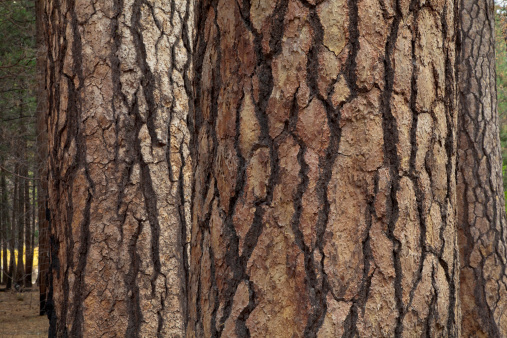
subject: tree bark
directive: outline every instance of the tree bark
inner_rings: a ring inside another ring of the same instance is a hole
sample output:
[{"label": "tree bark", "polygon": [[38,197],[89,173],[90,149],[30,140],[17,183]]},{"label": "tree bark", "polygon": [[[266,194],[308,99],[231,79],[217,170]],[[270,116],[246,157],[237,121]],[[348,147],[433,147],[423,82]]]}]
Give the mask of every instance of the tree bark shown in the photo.
[{"label": "tree bark", "polygon": [[[30,189],[30,180],[25,180],[25,194],[24,198],[25,212],[25,232],[24,236],[25,254],[25,262],[24,285],[25,287],[30,288],[32,285],[33,254],[32,234],[31,229],[32,231],[31,225],[32,211]],[[28,176],[28,170],[26,170],[27,178]],[[28,158],[25,159],[28,161]]]},{"label": "tree bark", "polygon": [[[30,182],[32,182],[32,192],[29,203],[30,223],[30,227],[28,233],[30,234],[29,239],[30,247],[27,251],[26,257],[27,263],[27,272],[26,272],[28,279],[29,283],[28,287],[32,287],[32,279],[34,264],[35,243],[36,219],[37,202],[36,198],[37,184],[38,177],[37,176],[37,169],[38,161],[33,162],[33,172],[34,180]],[[31,270],[28,270],[29,266]]]},{"label": "tree bark", "polygon": [[[29,263],[29,259],[31,248],[31,219],[30,186],[30,180],[25,178],[23,181],[23,190],[24,188],[22,204],[24,232],[23,240],[20,246],[22,247],[23,251],[22,260],[24,257],[25,261],[23,275],[23,283],[21,284],[28,288],[31,287],[32,262]],[[23,140],[24,144],[24,153],[23,162],[24,160],[23,174],[25,177],[29,177],[29,167],[28,148],[26,130],[26,125],[24,128]]]},{"label": "tree bark", "polygon": [[8,194],[6,181],[5,174],[5,170],[0,168],[0,182],[2,193],[0,197],[1,206],[4,217],[3,218],[4,224],[3,231],[4,229],[5,239],[3,245],[3,259],[2,263],[4,268],[3,273],[3,279],[6,286],[9,282],[10,278],[8,272],[8,266],[7,253],[9,249],[10,237],[11,233],[10,232],[10,225],[8,209]]},{"label": "tree bark", "polygon": [[502,177],[502,164],[496,92],[494,17],[494,1],[463,0],[460,12],[461,20],[461,38],[459,78],[459,141],[457,183],[460,258],[461,264],[460,291],[463,318],[462,325],[462,334],[467,337],[487,336],[494,337],[507,336],[507,297],[506,248],[507,238],[504,193]]},{"label": "tree bark", "polygon": [[[25,273],[23,260],[24,254],[24,213],[24,186],[25,182],[24,178],[20,177],[19,176],[17,186],[17,197],[14,202],[16,207],[12,210],[15,214],[16,224],[16,235],[15,246],[17,253],[17,257],[15,279],[15,283],[20,286],[24,286],[24,273]],[[17,166],[16,175],[24,177],[25,174],[23,161],[25,152],[23,147],[16,160],[22,162]]]},{"label": "tree bark", "polygon": [[37,144],[36,161],[39,180],[37,182],[37,206],[39,257],[38,256],[39,268],[39,274],[38,278],[39,290],[39,305],[40,315],[46,314],[46,304],[47,294],[49,290],[48,283],[49,261],[49,223],[47,219],[48,202],[47,198],[48,190],[48,175],[47,171],[48,155],[48,145],[47,124],[48,112],[46,72],[47,52],[45,25],[48,18],[46,14],[43,0],[35,0],[36,12],[36,40],[37,52],[36,56],[37,70],[36,76],[37,88],[36,98],[37,102],[36,115]]},{"label": "tree bark", "polygon": [[16,241],[17,259],[15,281],[20,287],[24,285],[24,278],[25,272],[23,259],[24,255],[24,245],[25,215],[25,188],[27,171],[28,172],[26,164],[26,144],[24,139],[26,136],[26,127],[23,121],[23,109],[24,107],[22,94],[20,94],[20,101],[19,128],[20,138],[19,147],[16,152],[17,170],[14,172],[18,175],[17,194],[17,198],[15,202],[16,207],[12,210],[16,213]]},{"label": "tree bark", "polygon": [[189,189],[191,162],[187,160],[189,137],[186,121],[189,108],[190,83],[191,27],[186,24],[193,16],[192,1],[151,2],[140,0],[130,2],[98,0],[91,4],[69,0],[51,0],[46,2],[48,59],[46,69],[49,97],[49,191],[52,300],[50,336],[180,336],[184,335],[187,264],[185,247],[189,214]]},{"label": "tree bark", "polygon": [[6,286],[7,289],[11,289],[13,287],[15,280],[16,269],[17,263],[15,259],[16,238],[17,222],[17,216],[16,212],[17,208],[17,201],[19,197],[18,193],[18,189],[19,179],[17,175],[19,170],[18,169],[18,164],[16,164],[14,170],[14,181],[12,193],[12,213],[11,224],[9,234],[9,249],[10,253],[8,275],[9,275],[9,279]]},{"label": "tree bark", "polygon": [[[8,238],[7,233],[7,216],[5,212],[3,195],[6,193],[6,188],[4,174],[4,170],[0,168],[0,255],[2,259],[1,263],[2,267],[0,274],[0,285],[5,285],[7,280],[7,242]],[[3,166],[4,164],[3,158],[0,155],[0,165]]]},{"label": "tree bark", "polygon": [[460,321],[458,296],[459,270],[456,225],[455,175],[457,118],[455,71],[457,1],[436,1],[422,5],[419,1],[292,1],[242,1],[198,1],[196,6],[195,93],[195,188],[193,194],[191,266],[188,337],[346,336],[460,336]]}]

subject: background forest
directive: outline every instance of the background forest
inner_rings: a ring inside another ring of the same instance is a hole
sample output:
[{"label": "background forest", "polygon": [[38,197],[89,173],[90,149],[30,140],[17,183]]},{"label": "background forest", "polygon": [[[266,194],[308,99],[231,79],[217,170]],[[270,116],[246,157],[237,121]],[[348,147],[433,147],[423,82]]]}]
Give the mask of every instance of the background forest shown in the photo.
[{"label": "background forest", "polygon": [[[36,209],[36,179],[35,143],[36,139],[35,130],[36,102],[35,71],[35,14],[34,1],[0,1],[0,151],[0,189],[1,193],[0,216],[0,243],[2,251],[2,273],[0,279],[2,284],[6,284],[7,288],[18,285],[28,287],[32,286],[32,266],[37,266],[37,260],[34,264],[34,252],[38,239]],[[13,248],[24,258],[17,262],[10,254]]]}]

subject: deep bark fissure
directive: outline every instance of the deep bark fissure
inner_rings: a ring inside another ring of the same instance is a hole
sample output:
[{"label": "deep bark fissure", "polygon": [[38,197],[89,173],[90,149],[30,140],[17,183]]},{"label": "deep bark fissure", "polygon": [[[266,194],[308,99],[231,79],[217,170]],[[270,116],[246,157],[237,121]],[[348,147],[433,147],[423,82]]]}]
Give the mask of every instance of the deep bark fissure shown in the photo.
[{"label": "deep bark fissure", "polygon": [[397,195],[399,188],[400,175],[399,174],[400,162],[397,151],[396,146],[399,142],[398,133],[397,122],[391,111],[391,100],[394,82],[394,72],[392,62],[392,55],[398,36],[398,31],[402,15],[399,2],[397,0],[396,9],[396,14],[393,20],[386,46],[384,59],[385,67],[385,87],[382,97],[382,105],[384,141],[385,165],[389,168],[390,178],[390,198],[388,201],[387,213],[388,223],[388,236],[393,244],[393,258],[395,273],[395,297],[398,314],[395,335],[400,337],[403,333],[403,319],[405,312],[402,297],[402,273],[400,259],[400,250],[401,244],[394,234],[396,224],[398,217],[399,209]]}]

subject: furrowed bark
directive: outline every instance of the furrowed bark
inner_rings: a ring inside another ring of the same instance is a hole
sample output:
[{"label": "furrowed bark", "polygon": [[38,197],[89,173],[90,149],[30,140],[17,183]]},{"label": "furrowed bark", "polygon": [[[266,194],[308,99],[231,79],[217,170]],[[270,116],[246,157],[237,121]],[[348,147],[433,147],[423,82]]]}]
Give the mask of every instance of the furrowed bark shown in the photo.
[{"label": "furrowed bark", "polygon": [[462,0],[460,12],[461,22],[461,35],[459,81],[459,143],[457,180],[459,240],[461,266],[460,291],[463,318],[462,325],[463,336],[470,337],[484,336],[495,337],[507,336],[507,299],[506,246],[507,240],[504,192],[502,180],[502,164],[496,91],[494,19],[494,1]]},{"label": "furrowed bark", "polygon": [[191,262],[188,337],[345,336],[460,336],[460,324],[455,172],[457,118],[455,68],[457,13],[457,1],[385,1],[307,0],[249,1],[197,1],[196,10],[194,147],[195,151]]},{"label": "furrowed bark", "polygon": [[190,83],[191,27],[185,23],[193,19],[192,1],[153,2],[146,0],[125,1],[121,0],[88,2],[69,0],[51,0],[46,2],[48,59],[46,72],[49,100],[49,190],[52,300],[50,336],[123,336],[134,337],[179,336],[184,335],[187,266],[185,249],[189,211],[189,188],[191,162],[188,157],[189,134],[186,121],[189,108]]}]

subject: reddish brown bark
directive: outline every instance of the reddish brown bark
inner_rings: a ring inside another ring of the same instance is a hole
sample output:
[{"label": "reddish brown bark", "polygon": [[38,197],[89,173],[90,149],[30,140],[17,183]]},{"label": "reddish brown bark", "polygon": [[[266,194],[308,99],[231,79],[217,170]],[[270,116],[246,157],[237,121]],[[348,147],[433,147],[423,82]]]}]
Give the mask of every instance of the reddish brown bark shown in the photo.
[{"label": "reddish brown bark", "polygon": [[196,10],[196,70],[195,160],[190,292],[190,319],[187,335],[196,337],[295,336],[459,336],[458,271],[455,188],[456,118],[455,54],[457,1],[437,1],[423,4],[417,1],[251,1],[199,1]]},{"label": "reddish brown bark", "polygon": [[190,28],[185,24],[192,16],[191,1],[150,2],[146,1],[99,0],[92,3],[69,0],[45,1],[47,52],[46,82],[48,87],[49,189],[51,268],[51,317],[50,335],[75,337],[82,336],[132,337],[179,336],[184,335],[186,287],[186,227],[189,215],[189,173],[192,163],[187,160],[189,136],[186,121],[189,108]]}]

